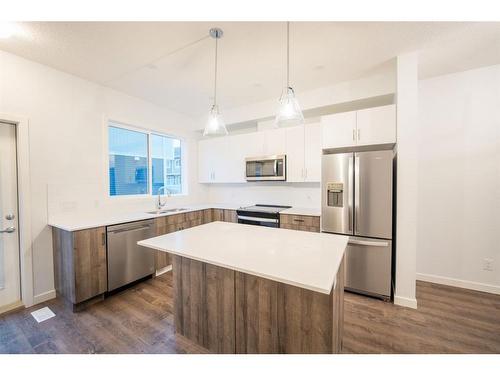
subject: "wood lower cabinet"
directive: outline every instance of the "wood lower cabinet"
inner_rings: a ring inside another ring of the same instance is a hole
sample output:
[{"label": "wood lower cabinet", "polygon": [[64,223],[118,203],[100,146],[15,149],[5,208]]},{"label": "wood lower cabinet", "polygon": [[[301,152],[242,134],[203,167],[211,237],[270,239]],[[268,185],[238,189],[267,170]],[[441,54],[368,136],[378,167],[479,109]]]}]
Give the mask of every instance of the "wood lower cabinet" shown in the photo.
[{"label": "wood lower cabinet", "polygon": [[[189,228],[211,222],[213,216],[212,209],[205,209],[207,210],[202,210],[183,213],[161,217],[155,220],[157,229],[156,232],[158,236]],[[160,270],[172,264],[172,261],[170,257],[167,253],[160,251],[155,252],[155,264],[156,270]]]},{"label": "wood lower cabinet", "polygon": [[318,216],[294,215],[288,214],[280,214],[280,228],[306,231],[315,232],[320,232],[320,217]]},{"label": "wood lower cabinet", "polygon": [[[102,227],[71,232],[52,227],[53,241],[55,280],[57,294],[61,296],[72,304],[75,310],[80,308],[96,297],[102,297],[107,290],[107,261],[106,228]],[[155,218],[156,235],[162,235],[215,221],[237,222],[236,210],[216,209],[206,209],[197,211],[182,213]],[[161,270],[173,263],[171,257],[167,252],[157,251],[155,255],[155,270]]]},{"label": "wood lower cabinet", "polygon": [[53,237],[54,265],[55,277],[55,286],[57,294],[76,306],[81,303],[102,295],[107,291],[107,265],[106,242],[106,229],[104,227],[90,229],[71,232],[55,228],[52,229]]},{"label": "wood lower cabinet", "polygon": [[238,223],[236,210],[224,209],[212,209],[212,221],[220,221]]}]

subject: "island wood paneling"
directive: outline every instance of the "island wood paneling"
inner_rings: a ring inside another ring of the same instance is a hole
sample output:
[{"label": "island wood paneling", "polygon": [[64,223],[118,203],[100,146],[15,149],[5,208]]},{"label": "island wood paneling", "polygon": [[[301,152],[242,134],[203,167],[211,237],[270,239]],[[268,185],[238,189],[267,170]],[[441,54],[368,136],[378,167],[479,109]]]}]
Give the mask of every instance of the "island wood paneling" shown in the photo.
[{"label": "island wood paneling", "polygon": [[278,340],[278,324],[277,305],[278,283],[273,281],[246,274],[240,272],[236,272],[235,281],[235,307],[236,313],[235,317],[236,331],[236,353],[247,353],[251,354],[262,353],[278,353],[279,349]]},{"label": "island wood paneling", "polygon": [[53,227],[54,266],[55,274],[55,284],[57,293],[73,304],[77,304],[102,294],[107,290],[107,268],[106,245],[106,232],[104,227],[98,228],[69,232]]},{"label": "island wood paneling", "polygon": [[298,230],[314,232],[320,232],[320,217],[318,216],[297,215],[285,214],[280,214],[280,228]]},{"label": "island wood paneling", "polygon": [[173,256],[175,322],[176,332],[215,353],[234,353],[234,271],[178,256]]},{"label": "island wood paneling", "polygon": [[175,322],[176,332],[215,353],[337,353],[341,351],[343,316],[342,310],[343,286],[343,261],[338,273],[335,287],[329,295],[281,283],[174,255],[173,269],[174,283]]}]

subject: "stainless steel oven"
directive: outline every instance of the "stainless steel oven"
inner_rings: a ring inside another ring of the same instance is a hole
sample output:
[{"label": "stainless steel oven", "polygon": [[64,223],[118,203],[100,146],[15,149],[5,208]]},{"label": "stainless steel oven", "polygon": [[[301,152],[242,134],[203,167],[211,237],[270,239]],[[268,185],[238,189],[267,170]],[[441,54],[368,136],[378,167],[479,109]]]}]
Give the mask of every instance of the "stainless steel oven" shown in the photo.
[{"label": "stainless steel oven", "polygon": [[286,155],[273,155],[271,156],[246,158],[246,181],[286,181]]},{"label": "stainless steel oven", "polygon": [[253,206],[243,207],[237,210],[238,223],[245,224],[278,228],[280,227],[280,216],[279,212],[286,209],[291,208],[291,206],[286,206],[268,205],[258,204]]}]

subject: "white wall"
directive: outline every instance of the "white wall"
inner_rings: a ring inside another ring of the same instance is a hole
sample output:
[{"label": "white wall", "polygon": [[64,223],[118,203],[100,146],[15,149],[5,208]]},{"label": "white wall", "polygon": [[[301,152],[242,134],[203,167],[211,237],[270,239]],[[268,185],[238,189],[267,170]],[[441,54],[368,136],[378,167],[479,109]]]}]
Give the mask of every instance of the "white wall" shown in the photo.
[{"label": "white wall", "polygon": [[[419,185],[418,202],[419,206],[417,268],[418,278],[422,279],[493,292],[500,293],[500,242],[499,238],[500,222],[500,65],[488,67],[424,80],[420,82],[419,105]],[[494,259],[493,271],[484,271],[482,262],[484,258]]]},{"label": "white wall", "polygon": [[416,291],[416,282],[417,222],[418,212],[417,193],[419,184],[418,177],[418,147],[416,140],[418,125],[418,53],[412,52],[397,57],[397,166],[396,233],[396,263],[395,282],[396,286],[394,296],[394,303],[413,308],[417,308]]},{"label": "white wall", "polygon": [[205,201],[205,188],[197,183],[196,162],[196,144],[192,130],[193,122],[186,117],[115,91],[7,53],[0,52],[0,113],[15,114],[29,119],[30,145],[31,183],[34,290],[36,296],[53,290],[53,267],[51,231],[47,225],[48,185],[57,187],[66,186],[69,193],[60,202],[51,202],[51,207],[75,214],[90,207],[123,210],[152,208],[153,198],[111,200],[107,198],[105,180],[107,171],[104,161],[105,145],[103,141],[103,117],[107,116],[119,121],[185,137],[188,149],[187,158],[189,174],[189,197],[172,198],[172,204]]},{"label": "white wall", "polygon": [[211,185],[208,194],[210,202],[227,203],[233,203],[242,205],[265,204],[290,205],[307,208],[312,207],[319,208],[321,203],[321,196],[320,183],[295,183],[263,182],[254,182],[256,183],[236,184],[229,184]]}]

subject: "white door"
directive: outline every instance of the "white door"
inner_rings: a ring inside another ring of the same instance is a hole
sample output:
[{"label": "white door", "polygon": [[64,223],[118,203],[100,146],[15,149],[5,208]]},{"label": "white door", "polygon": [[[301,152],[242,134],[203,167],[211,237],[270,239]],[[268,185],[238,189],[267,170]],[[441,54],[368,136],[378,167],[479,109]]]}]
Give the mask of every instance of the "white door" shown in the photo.
[{"label": "white door", "polygon": [[351,146],[356,145],[356,111],[351,111],[324,116],[321,118],[322,134],[322,148],[325,149]]},{"label": "white door", "polygon": [[321,182],[321,157],[322,153],[321,140],[321,130],[320,123],[305,124],[304,141],[305,144],[304,149],[305,182]]},{"label": "white door", "polygon": [[286,162],[287,172],[287,182],[303,182],[305,173],[304,168],[304,125],[286,128],[286,154],[287,158]]},{"label": "white door", "polygon": [[396,143],[396,105],[388,105],[379,107],[365,109],[357,112],[357,141],[358,145],[371,145],[392,143]]},{"label": "white door", "polygon": [[0,311],[5,310],[19,302],[21,298],[20,289],[20,279],[19,252],[17,192],[16,133],[15,125],[0,123]]}]

